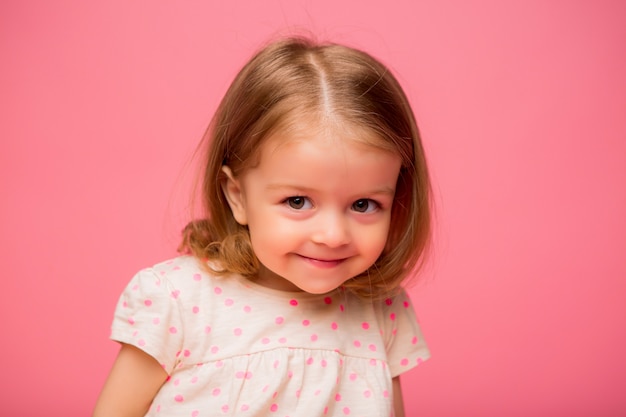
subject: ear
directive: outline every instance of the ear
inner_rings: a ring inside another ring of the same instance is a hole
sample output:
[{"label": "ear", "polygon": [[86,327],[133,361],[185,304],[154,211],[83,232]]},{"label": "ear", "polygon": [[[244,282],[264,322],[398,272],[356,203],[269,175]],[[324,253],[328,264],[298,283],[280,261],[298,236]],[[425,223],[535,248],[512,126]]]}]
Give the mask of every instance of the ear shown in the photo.
[{"label": "ear", "polygon": [[245,206],[245,200],[240,181],[235,178],[229,166],[222,166],[222,171],[225,175],[221,183],[222,190],[226,198],[234,218],[241,225],[247,225],[247,218]]}]

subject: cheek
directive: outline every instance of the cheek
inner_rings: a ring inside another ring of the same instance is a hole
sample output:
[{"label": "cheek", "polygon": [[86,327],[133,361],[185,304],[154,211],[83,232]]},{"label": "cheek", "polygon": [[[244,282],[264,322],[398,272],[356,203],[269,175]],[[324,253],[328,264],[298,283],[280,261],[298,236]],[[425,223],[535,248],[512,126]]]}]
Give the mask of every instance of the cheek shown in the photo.
[{"label": "cheek", "polygon": [[266,268],[279,274],[284,269],[286,260],[286,255],[298,247],[299,240],[293,236],[293,232],[280,225],[279,222],[263,221],[257,224],[249,225],[250,236],[252,249],[260,263]]},{"label": "cheek", "polygon": [[387,243],[389,231],[389,221],[386,221],[377,226],[367,230],[358,238],[361,246],[362,250],[367,252],[369,256],[376,259],[383,251]]},{"label": "cheek", "polygon": [[295,228],[287,222],[282,221],[269,213],[258,213],[257,215],[250,217],[248,226],[254,251],[261,252],[276,251],[283,247],[288,247],[293,238]]}]

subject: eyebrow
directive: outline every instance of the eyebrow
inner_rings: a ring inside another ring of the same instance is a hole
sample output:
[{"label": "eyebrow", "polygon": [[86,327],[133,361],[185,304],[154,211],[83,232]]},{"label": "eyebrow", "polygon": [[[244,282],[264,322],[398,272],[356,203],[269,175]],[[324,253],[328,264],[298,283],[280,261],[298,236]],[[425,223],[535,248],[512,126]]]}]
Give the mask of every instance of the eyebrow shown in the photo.
[{"label": "eyebrow", "polygon": [[[305,194],[309,194],[318,191],[313,188],[294,185],[288,184],[282,184],[270,184],[265,188],[270,191],[272,190],[289,189],[296,190]],[[383,186],[383,187],[371,190],[360,194],[367,195],[388,195],[393,196],[395,193],[395,189],[391,187]]]}]

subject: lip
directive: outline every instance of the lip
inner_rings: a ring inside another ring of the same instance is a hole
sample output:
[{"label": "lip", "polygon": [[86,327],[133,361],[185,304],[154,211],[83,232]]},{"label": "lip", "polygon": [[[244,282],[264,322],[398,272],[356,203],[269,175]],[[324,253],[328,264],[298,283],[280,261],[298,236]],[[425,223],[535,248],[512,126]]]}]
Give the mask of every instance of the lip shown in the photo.
[{"label": "lip", "polygon": [[308,263],[316,267],[323,268],[332,268],[337,266],[343,263],[347,258],[335,259],[321,259],[309,257],[302,255],[297,254],[299,257]]}]

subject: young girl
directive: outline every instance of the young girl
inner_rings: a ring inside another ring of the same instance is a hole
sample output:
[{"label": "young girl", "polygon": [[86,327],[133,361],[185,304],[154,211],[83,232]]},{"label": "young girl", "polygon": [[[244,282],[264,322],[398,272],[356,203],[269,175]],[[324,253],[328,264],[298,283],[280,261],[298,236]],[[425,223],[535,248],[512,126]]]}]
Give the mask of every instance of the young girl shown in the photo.
[{"label": "young girl", "polygon": [[112,338],[122,346],[98,401],[93,416],[167,416],[196,417],[229,415],[246,416],[403,416],[399,376],[429,357],[409,299],[400,284],[420,266],[430,233],[429,183],[425,159],[413,113],[399,84],[386,67],[366,53],[336,44],[319,44],[295,37],[273,43],[261,50],[241,70],[224,97],[204,138],[208,145],[202,183],[202,199],[207,215],[185,227],[182,248],[185,255],[137,273],[121,296],[113,321]]}]

